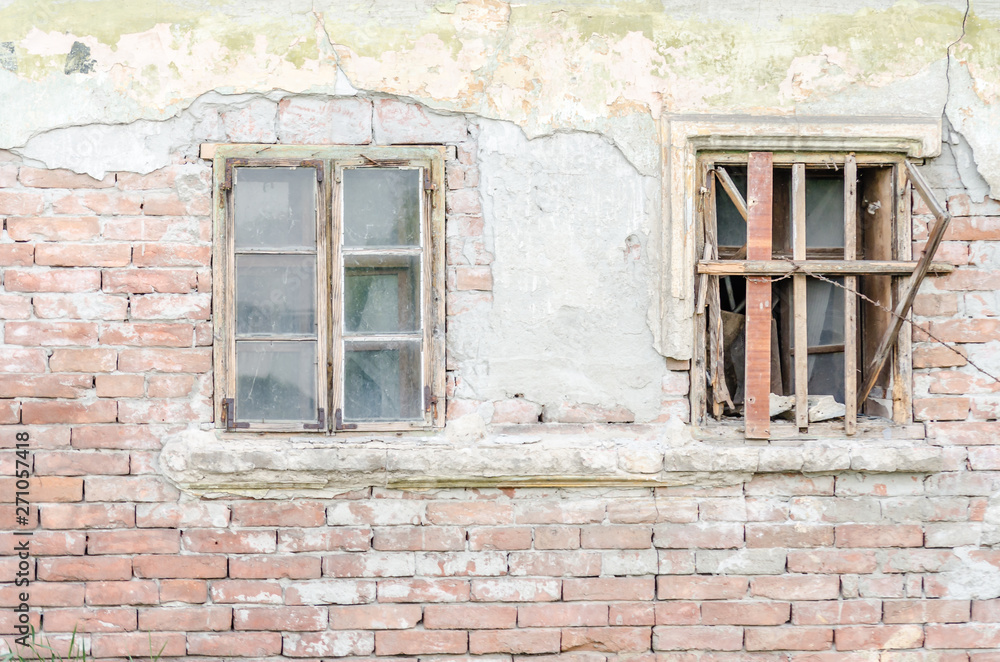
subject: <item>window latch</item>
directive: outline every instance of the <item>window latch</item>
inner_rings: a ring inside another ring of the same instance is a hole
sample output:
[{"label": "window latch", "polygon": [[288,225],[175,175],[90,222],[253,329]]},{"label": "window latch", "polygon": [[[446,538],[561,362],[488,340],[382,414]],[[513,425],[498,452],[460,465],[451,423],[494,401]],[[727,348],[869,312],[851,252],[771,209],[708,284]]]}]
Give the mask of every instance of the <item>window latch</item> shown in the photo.
[{"label": "window latch", "polygon": [[232,431],[236,429],[241,429],[250,428],[249,423],[243,422],[238,422],[235,420],[234,405],[234,398],[227,398],[223,400],[222,415],[227,431]]},{"label": "window latch", "polygon": [[438,400],[436,396],[432,394],[431,386],[425,384],[424,391],[424,411],[427,412],[431,410],[431,407],[436,407]]},{"label": "window latch", "polygon": [[335,412],[335,430],[348,430],[357,429],[357,424],[343,424],[343,418],[342,409],[338,408]]},{"label": "window latch", "polygon": [[318,423],[307,423],[302,425],[304,429],[318,430],[322,430],[326,428],[325,415],[325,408],[318,408]]}]

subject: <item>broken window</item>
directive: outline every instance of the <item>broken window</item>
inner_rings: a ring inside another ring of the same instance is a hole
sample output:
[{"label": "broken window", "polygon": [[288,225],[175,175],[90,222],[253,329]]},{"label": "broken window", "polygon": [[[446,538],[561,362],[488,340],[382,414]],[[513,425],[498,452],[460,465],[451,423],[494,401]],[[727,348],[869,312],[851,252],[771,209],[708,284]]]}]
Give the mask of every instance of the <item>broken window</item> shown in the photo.
[{"label": "broken window", "polygon": [[[747,438],[769,438],[775,426],[791,434],[808,431],[810,424],[828,420],[840,421],[846,434],[855,434],[858,414],[890,418],[899,423],[911,422],[910,333],[897,333],[928,264],[911,262],[909,182],[920,177],[901,157],[886,154],[754,153],[704,153],[699,158],[702,259],[698,263],[697,353],[692,371],[695,418],[742,416]],[[936,271],[948,270],[947,265],[933,265]]]},{"label": "broken window", "polygon": [[442,150],[435,148],[317,148],[220,146],[216,154],[218,235],[216,255],[217,420],[227,428],[270,431],[416,428],[442,423],[436,397],[443,392],[443,245]]}]

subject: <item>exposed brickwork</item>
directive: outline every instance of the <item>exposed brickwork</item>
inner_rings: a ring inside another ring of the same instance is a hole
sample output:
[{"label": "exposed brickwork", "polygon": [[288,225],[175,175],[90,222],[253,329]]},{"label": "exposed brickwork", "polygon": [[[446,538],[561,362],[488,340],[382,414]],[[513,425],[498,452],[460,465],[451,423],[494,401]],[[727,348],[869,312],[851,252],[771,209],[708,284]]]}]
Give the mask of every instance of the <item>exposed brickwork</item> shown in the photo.
[{"label": "exposed brickwork", "polygon": [[[212,424],[211,172],[207,163],[180,163],[147,175],[113,173],[102,179],[0,162],[0,215],[3,219],[0,371],[0,423],[32,435],[32,620],[58,651],[75,629],[99,660],[148,655],[151,646],[166,658],[238,659],[477,656],[492,660],[559,654],[569,661],[600,662],[615,657],[663,662],[826,662],[992,662],[1000,645],[1000,593],[994,496],[1000,461],[1000,409],[996,386],[971,369],[969,360],[986,363],[1000,332],[996,246],[1000,238],[1000,205],[942,193],[956,218],[940,257],[959,266],[953,274],[930,279],[916,302],[915,318],[960,350],[956,355],[915,332],[914,417],[925,422],[929,444],[946,448],[946,471],[929,475],[885,475],[841,471],[833,475],[763,474],[727,487],[395,490],[364,488],[337,497],[288,500],[200,499],[182,493],[158,473],[158,451],[165,436],[192,425]],[[462,117],[438,115],[393,99],[301,100],[221,113],[229,138],[266,141],[446,143],[448,326],[492,310],[493,261],[480,198],[476,129]],[[448,356],[448,419],[474,413],[493,425],[629,423],[633,413],[620,406],[574,405],[547,409],[520,394],[485,402],[465,383],[475,366]],[[689,419],[687,366],[673,363],[662,381],[662,422]],[[13,528],[13,435],[0,429],[0,515],[4,530]],[[0,637],[12,640],[16,586],[0,584]],[[915,251],[926,236],[926,209],[915,206]],[[14,557],[0,557],[2,577],[11,577]],[[13,535],[2,533],[3,550],[12,549]]]}]

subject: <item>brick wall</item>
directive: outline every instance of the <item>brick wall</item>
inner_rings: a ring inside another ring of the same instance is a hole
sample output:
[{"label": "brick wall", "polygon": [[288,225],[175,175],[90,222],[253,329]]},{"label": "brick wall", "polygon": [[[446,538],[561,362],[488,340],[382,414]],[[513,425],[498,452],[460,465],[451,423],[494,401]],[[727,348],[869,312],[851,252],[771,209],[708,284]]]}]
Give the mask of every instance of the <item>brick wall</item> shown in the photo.
[{"label": "brick wall", "polygon": [[[15,556],[15,433],[29,432],[32,459],[31,620],[55,647],[65,647],[75,629],[98,660],[163,651],[164,657],[314,659],[340,657],[516,656],[557,654],[590,662],[616,656],[657,655],[660,662],[844,658],[852,662],[995,662],[1000,648],[1000,550],[996,550],[1000,461],[996,387],[954,355],[915,335],[915,416],[926,423],[929,444],[944,447],[944,471],[934,474],[761,475],[728,487],[454,489],[408,491],[368,488],[321,500],[202,499],[183,493],[159,474],[156,461],[163,439],[178,430],[211,423],[211,168],[191,154],[178,154],[174,165],[145,176],[113,172],[102,179],[30,167],[0,151],[0,214],[3,218],[0,371],[0,570],[0,635],[12,642],[21,588],[11,584],[20,562]],[[491,263],[479,201],[474,126],[386,100],[349,99],[343,105],[290,101],[277,107],[274,129],[259,126],[260,108],[219,111],[229,140],[286,139],[449,143],[456,149],[447,164],[448,326],[462,325],[462,315],[491,306]],[[940,192],[956,217],[941,256],[960,265],[952,275],[931,280],[917,301],[917,319],[987,367],[997,341],[996,241],[1000,236],[1000,205],[990,200],[977,205],[939,173]],[[487,411],[493,423],[538,423],[539,405],[514,397],[492,403],[453,396],[448,418]],[[686,373],[674,372],[664,380],[664,420],[685,416]],[[615,419],[612,402],[605,409],[568,408],[553,419],[573,422]],[[449,396],[457,395],[471,366],[449,362]],[[316,113],[347,118],[343,135],[321,132]],[[926,210],[916,208],[915,237],[925,234]]]}]

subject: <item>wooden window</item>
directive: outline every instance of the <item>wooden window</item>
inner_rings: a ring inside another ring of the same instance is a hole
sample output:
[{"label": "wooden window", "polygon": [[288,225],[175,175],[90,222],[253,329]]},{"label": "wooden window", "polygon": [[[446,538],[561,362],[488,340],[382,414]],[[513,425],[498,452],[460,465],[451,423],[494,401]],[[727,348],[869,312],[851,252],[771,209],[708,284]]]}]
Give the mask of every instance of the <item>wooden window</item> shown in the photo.
[{"label": "wooden window", "polygon": [[228,430],[269,431],[402,430],[443,424],[443,408],[436,405],[444,390],[443,341],[444,319],[443,148],[219,146],[215,154],[217,239],[215,252],[216,398],[218,425]]},{"label": "wooden window", "polygon": [[[919,282],[928,269],[937,243],[928,242],[929,254],[918,263],[910,261],[910,180],[942,219],[934,228],[942,234],[948,217],[933,200],[915,169],[900,156],[840,154],[755,152],[751,153],[706,153],[699,155],[701,253],[696,310],[697,338],[692,380],[695,418],[703,425],[709,417],[742,416],[746,438],[769,439],[775,426],[806,433],[813,422],[839,420],[846,434],[855,434],[859,414],[889,418],[900,425],[912,421],[910,335],[899,331]],[[948,265],[934,264],[934,271],[948,271]]]}]

